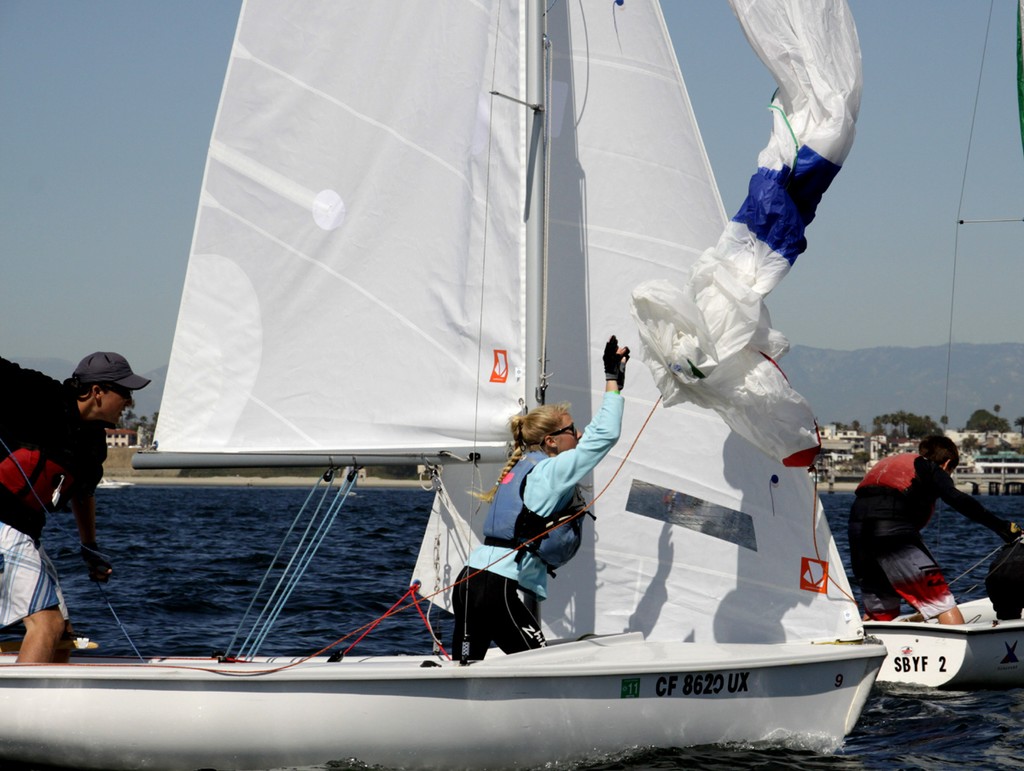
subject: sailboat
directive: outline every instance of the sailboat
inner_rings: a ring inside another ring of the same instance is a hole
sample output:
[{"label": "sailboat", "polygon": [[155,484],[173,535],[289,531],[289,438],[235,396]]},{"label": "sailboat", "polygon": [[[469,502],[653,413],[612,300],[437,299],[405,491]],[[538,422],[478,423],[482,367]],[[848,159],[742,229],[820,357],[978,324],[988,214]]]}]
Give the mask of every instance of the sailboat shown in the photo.
[{"label": "sailboat", "polygon": [[[1002,689],[1024,687],[1024,664],[1020,661],[1024,648],[1018,654],[1018,646],[1024,638],[1024,619],[998,619],[989,597],[958,603],[965,623],[945,625],[922,620],[919,614],[907,614],[891,621],[865,621],[865,630],[885,645],[889,653],[877,681],[887,685],[910,686],[956,690]],[[1022,141],[1024,143],[1024,0],[1018,0],[1016,12],[1017,42],[1017,89]]]},{"label": "sailboat", "polygon": [[965,620],[965,624],[945,625],[923,621],[908,615],[892,621],[865,621],[866,632],[882,641],[889,653],[878,676],[878,682],[888,685],[913,686],[951,690],[1005,689],[1024,687],[1024,665],[1019,658],[1024,655],[1024,647],[1018,652],[1018,646],[1024,638],[1024,620],[998,620],[989,598],[985,597],[958,604]]},{"label": "sailboat", "polygon": [[[569,400],[581,426],[596,408],[601,350],[610,333],[632,343],[631,291],[646,279],[686,282],[691,264],[723,234],[727,221],[659,7],[653,2],[462,1],[402,4],[247,0],[241,14],[213,133],[153,454],[136,455],[137,467],[310,465],[341,469],[386,463],[423,465],[434,479],[436,498],[414,575],[423,596],[443,606],[485,514],[471,492],[491,485],[507,455],[508,417],[542,400]],[[785,465],[735,429],[717,409],[684,401],[665,409],[652,376],[635,366],[629,374],[623,440],[593,476],[587,542],[559,575],[541,609],[549,646],[461,665],[429,647],[395,656],[120,660],[91,655],[71,665],[20,667],[0,662],[0,756],[9,761],[91,768],[257,768],[347,759],[400,768],[525,768],[653,747],[739,742],[835,749],[854,728],[886,652],[867,641],[808,469]],[[844,4],[809,2],[736,5],[749,38],[823,46],[860,70],[855,33]],[[822,39],[842,28],[844,41]]]}]

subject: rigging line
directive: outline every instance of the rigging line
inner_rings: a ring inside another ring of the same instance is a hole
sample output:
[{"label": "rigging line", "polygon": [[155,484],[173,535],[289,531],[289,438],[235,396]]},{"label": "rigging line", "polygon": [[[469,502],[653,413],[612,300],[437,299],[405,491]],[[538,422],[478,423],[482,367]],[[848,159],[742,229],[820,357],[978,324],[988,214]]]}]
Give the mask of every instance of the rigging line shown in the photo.
[{"label": "rigging line", "polygon": [[1005,544],[1001,544],[965,570],[959,575],[951,581],[946,585],[951,586],[959,581],[968,575],[984,563],[991,559]]},{"label": "rigging line", "polygon": [[957,224],[954,229],[954,244],[950,296],[946,375],[945,379],[943,416],[948,420],[949,411],[948,407],[951,366],[956,280],[959,246],[959,224],[962,220],[962,213],[966,188],[966,182],[975,127],[985,62],[993,12],[994,0],[990,0],[990,5],[979,68],[975,95],[961,182],[961,188],[957,211]]},{"label": "rigging line", "polygon": [[781,117],[793,141],[794,147],[794,153],[790,175],[786,182],[787,186],[792,179],[796,171],[797,162],[799,154],[799,141],[785,112],[780,106],[774,103],[779,90],[777,88],[767,109],[777,112]]},{"label": "rigging line", "polygon": [[[474,391],[473,430],[472,436],[475,443],[479,435],[480,403],[483,377],[482,364],[484,351],[483,330],[486,302],[486,283],[491,192],[490,181],[494,139],[493,122],[492,118],[495,102],[496,71],[499,45],[501,38],[501,24],[503,3],[499,0],[497,7],[490,81],[490,98],[488,103],[487,134],[487,152],[485,162],[483,227],[480,257],[479,305],[477,323],[477,348],[476,383]],[[507,358],[504,366],[509,367]]]},{"label": "rigging line", "polygon": [[[818,517],[818,504],[819,500],[818,491],[818,480],[816,472],[814,478],[812,500],[813,500],[811,521],[812,533],[812,537],[816,559],[821,562],[830,563],[830,560],[822,560],[817,542],[817,530],[816,526]],[[833,585],[841,594],[856,605],[856,601],[854,597],[841,586],[835,578],[830,570],[827,575],[827,581]],[[823,507],[820,512],[824,515]]]},{"label": "rigging line", "polygon": [[429,603],[427,615],[421,608],[420,600],[414,594],[413,597],[415,607],[426,627],[435,647],[434,653],[440,652],[447,660],[452,660],[451,656],[445,649],[439,637],[435,632],[429,620],[429,613],[433,605]]},{"label": "rigging line", "polygon": [[543,149],[544,179],[542,237],[542,268],[541,327],[540,340],[541,344],[539,368],[540,374],[540,382],[537,402],[544,404],[548,378],[547,367],[548,318],[549,302],[549,261],[550,247],[551,157],[552,153],[551,120],[553,51],[551,41],[547,33],[547,12],[543,16],[544,30],[542,35],[543,51],[544,110],[541,116],[543,124]]},{"label": "rigging line", "polygon": [[[264,576],[250,604],[250,608],[256,601],[270,577],[285,547],[307,509],[309,504],[320,485],[321,478],[315,484],[304,502],[297,512],[289,528],[282,539],[277,551],[268,566]],[[248,647],[251,640],[257,629],[264,623],[264,619],[294,559],[294,554],[276,584],[240,646],[238,656]],[[299,546],[303,542],[316,514],[322,508],[323,503],[331,489],[329,484],[324,489],[314,511],[310,516],[310,522],[306,527],[306,532],[300,537]],[[227,651],[230,653],[232,646],[228,645]],[[241,621],[235,636],[241,627]]]},{"label": "rigging line", "polygon": [[[242,626],[246,621],[269,578],[272,570],[299,520],[319,486],[319,479],[308,494],[306,499],[300,507],[288,530],[282,539],[277,551],[273,556],[265,573],[236,628],[234,633],[225,650],[230,653],[241,631]],[[247,636],[241,647],[245,647],[249,640]],[[260,622],[258,618],[253,627]]]},{"label": "rigging line", "polygon": [[[369,624],[360,636],[347,647],[342,653],[343,658],[347,654],[388,616],[387,611],[385,613]],[[420,588],[420,581],[414,581],[407,590],[388,610],[392,610],[407,598],[414,598],[416,590]]]},{"label": "rigging line", "polygon": [[116,613],[102,584],[98,581],[94,581],[108,609],[118,626],[121,630],[136,656],[141,661],[145,661],[132,639],[126,628]]},{"label": "rigging line", "polygon": [[298,562],[298,566],[293,573],[274,610],[270,616],[258,641],[253,644],[250,656],[256,655],[289,599],[301,580],[323,542],[352,489],[355,487],[357,476],[356,467],[351,467],[345,483],[339,487],[334,499],[323,516],[316,531]]}]

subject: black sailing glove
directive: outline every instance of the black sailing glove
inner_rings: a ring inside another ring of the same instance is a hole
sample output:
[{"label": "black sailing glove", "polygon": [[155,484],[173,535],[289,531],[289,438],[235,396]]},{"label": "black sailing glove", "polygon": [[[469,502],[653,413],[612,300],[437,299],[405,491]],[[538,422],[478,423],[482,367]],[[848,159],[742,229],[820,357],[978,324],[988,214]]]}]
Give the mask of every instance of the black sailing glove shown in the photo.
[{"label": "black sailing glove", "polygon": [[81,544],[80,553],[89,570],[89,578],[94,581],[106,583],[112,570],[112,566],[98,550],[98,546],[96,542]]},{"label": "black sailing glove", "polygon": [[623,389],[624,383],[626,362],[629,360],[629,347],[620,349],[618,343],[616,336],[612,335],[605,347],[603,355],[603,360],[605,376],[606,380],[616,380],[619,390]]}]

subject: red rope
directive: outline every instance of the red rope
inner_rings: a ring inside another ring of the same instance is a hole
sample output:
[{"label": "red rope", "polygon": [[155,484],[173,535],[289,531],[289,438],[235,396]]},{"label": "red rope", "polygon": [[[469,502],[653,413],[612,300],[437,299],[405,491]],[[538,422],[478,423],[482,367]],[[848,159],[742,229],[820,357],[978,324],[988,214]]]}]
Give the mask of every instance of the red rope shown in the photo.
[{"label": "red rope", "polygon": [[[379,624],[386,618],[391,615],[397,606],[404,600],[411,595],[420,587],[420,581],[414,581],[407,591],[382,615],[377,619],[368,625],[360,636],[344,651],[342,655],[346,655]],[[415,604],[419,600],[414,600]]]}]

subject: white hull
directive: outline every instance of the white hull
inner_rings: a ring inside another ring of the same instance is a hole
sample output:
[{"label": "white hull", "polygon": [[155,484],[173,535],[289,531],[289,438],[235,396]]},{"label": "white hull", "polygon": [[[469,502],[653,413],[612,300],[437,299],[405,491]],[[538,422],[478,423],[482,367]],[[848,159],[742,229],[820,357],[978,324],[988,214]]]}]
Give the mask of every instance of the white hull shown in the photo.
[{"label": "white hull", "polygon": [[682,746],[729,742],[799,743],[828,751],[839,746],[858,718],[885,653],[878,645],[710,645],[643,641],[635,634],[563,644],[463,667],[429,657],[384,657],[340,662],[270,659],[247,663],[222,663],[206,659],[158,659],[143,663],[90,658],[90,664],[57,667],[0,665],[0,746],[3,760],[87,769],[245,769],[317,764],[348,758],[391,767],[441,769],[517,768],[598,756],[644,746]]},{"label": "white hull", "polygon": [[1017,658],[1024,658],[1024,646],[1018,647],[1018,641],[1024,640],[1024,620],[1004,621],[997,624],[991,603],[986,599],[961,604],[960,609],[968,623],[961,625],[941,625],[934,623],[897,621],[883,622],[864,622],[865,633],[882,641],[889,652],[878,677],[878,682],[957,690],[1000,689],[1024,686],[1024,665]]}]

